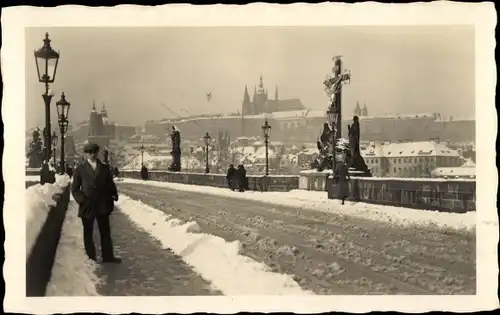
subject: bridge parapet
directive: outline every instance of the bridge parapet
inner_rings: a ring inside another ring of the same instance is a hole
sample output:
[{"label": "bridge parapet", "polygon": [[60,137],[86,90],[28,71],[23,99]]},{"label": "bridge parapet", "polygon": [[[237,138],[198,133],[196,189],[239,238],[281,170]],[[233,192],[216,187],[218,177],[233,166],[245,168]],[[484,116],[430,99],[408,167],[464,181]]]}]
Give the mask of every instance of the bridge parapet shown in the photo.
[{"label": "bridge parapet", "polygon": [[[351,177],[350,186],[351,196],[350,200],[376,204],[388,205],[400,207],[461,213],[476,210],[476,180],[460,179],[435,179],[417,178],[413,179],[403,178],[371,178]],[[335,199],[336,192],[332,185],[332,180],[328,173],[322,172],[302,172],[300,176],[292,175],[271,175],[266,178],[266,176],[248,175],[249,190],[260,191],[278,191],[285,192],[297,189],[316,191],[325,191],[330,199]],[[149,179],[157,181],[224,188],[228,187],[226,178],[224,174],[212,174],[158,171],[149,171]],[[120,171],[122,177],[140,179],[140,171]]]},{"label": "bridge parapet", "polygon": [[[225,174],[213,174],[195,173],[179,172],[157,171],[148,171],[149,180],[159,181],[193,185],[208,186],[224,188],[228,187],[227,179]],[[286,192],[291,190],[298,189],[299,176],[293,175],[273,175],[268,177],[261,175],[247,175],[249,190],[257,191],[277,191]],[[120,171],[121,176],[128,178],[141,179],[140,172],[123,170],[124,171]]]}]

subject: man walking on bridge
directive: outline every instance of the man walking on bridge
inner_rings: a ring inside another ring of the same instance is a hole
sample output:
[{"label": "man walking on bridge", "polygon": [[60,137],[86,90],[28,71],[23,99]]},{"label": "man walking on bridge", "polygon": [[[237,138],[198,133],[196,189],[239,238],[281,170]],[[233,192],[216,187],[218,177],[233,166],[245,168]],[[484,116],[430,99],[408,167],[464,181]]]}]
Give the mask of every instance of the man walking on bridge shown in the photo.
[{"label": "man walking on bridge", "polygon": [[99,145],[92,143],[88,143],[84,148],[85,158],[85,162],[81,163],[74,171],[73,181],[71,189],[73,197],[79,206],[78,216],[82,219],[84,238],[84,244],[86,252],[89,258],[96,261],[96,251],[93,236],[94,221],[97,221],[98,226],[101,238],[101,245],[102,259],[104,263],[120,263],[122,260],[114,256],[111,235],[109,217],[114,208],[114,201],[118,201],[118,194],[109,165],[102,163],[97,157],[99,150]]}]

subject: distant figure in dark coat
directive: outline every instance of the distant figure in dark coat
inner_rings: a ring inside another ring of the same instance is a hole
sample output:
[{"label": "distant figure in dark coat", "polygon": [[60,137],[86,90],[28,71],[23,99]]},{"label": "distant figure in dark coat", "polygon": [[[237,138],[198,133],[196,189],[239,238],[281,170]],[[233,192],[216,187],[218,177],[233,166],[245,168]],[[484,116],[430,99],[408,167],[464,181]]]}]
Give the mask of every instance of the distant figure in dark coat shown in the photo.
[{"label": "distant figure in dark coat", "polygon": [[238,188],[239,192],[244,192],[246,188],[247,190],[248,188],[248,181],[246,175],[246,170],[242,164],[240,164],[237,169],[235,173],[235,176],[238,184]]},{"label": "distant figure in dark coat", "polygon": [[336,170],[336,174],[338,178],[338,193],[339,199],[340,197],[342,201],[342,205],[344,205],[345,201],[346,198],[349,197],[349,180],[350,182],[349,169],[347,163],[343,162],[339,162],[341,163],[337,163]]},{"label": "distant figure in dark coat", "polygon": [[227,178],[229,188],[233,191],[235,190],[235,181],[236,169],[235,169],[233,164],[230,164],[229,168],[228,169],[226,178]]},{"label": "distant figure in dark coat", "polygon": [[118,178],[119,178],[120,174],[118,168],[119,167],[114,167],[113,172],[115,177]]},{"label": "distant figure in dark coat", "polygon": [[113,180],[111,171],[109,165],[104,164],[96,158],[100,147],[96,144],[90,143],[84,146],[86,161],[76,167],[71,188],[72,195],[79,206],[78,216],[82,219],[84,243],[86,253],[90,259],[96,261],[96,251],[93,236],[94,222],[96,219],[99,228],[101,243],[102,257],[103,263],[120,263],[122,260],[114,256],[109,217],[114,208],[114,201],[118,201],[118,195],[117,188]]},{"label": "distant figure in dark coat", "polygon": [[144,180],[148,180],[148,170],[146,166],[144,164],[141,168],[141,178]]},{"label": "distant figure in dark coat", "polygon": [[65,163],[66,173],[66,175],[67,173],[69,177],[72,178],[73,174],[73,168],[67,163]]}]

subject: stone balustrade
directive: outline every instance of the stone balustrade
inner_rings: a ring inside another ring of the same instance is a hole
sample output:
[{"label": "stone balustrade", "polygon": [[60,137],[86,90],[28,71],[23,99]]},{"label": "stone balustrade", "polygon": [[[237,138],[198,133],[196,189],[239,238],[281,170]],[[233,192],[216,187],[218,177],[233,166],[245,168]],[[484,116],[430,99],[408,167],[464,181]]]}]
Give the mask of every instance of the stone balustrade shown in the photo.
[{"label": "stone balustrade", "polygon": [[[226,188],[228,187],[226,176],[225,174],[213,174],[178,172],[157,171],[149,171],[149,180],[194,185],[208,186]],[[298,188],[299,177],[291,175],[274,175],[270,176],[256,175],[248,175],[248,182],[249,190],[260,191],[278,191],[285,192]],[[119,172],[122,177],[140,179],[141,177],[139,171],[130,171],[124,170]]]},{"label": "stone balustrade", "polygon": [[[401,178],[351,177],[350,186],[351,196],[348,200],[410,208],[462,213],[469,211],[475,211],[475,180],[459,179],[451,180],[418,178],[414,179]],[[298,189],[317,191],[325,191],[330,199],[336,198],[336,189],[332,184],[332,180],[329,172],[303,171],[299,176],[291,175],[284,176],[270,175],[269,177],[253,175],[248,176],[250,190],[261,191],[287,191]],[[227,182],[224,174],[209,174],[181,172],[177,173],[162,171],[149,171],[149,180],[186,184],[219,187],[227,188]],[[140,179],[140,171],[121,171],[121,176],[126,177]]]}]

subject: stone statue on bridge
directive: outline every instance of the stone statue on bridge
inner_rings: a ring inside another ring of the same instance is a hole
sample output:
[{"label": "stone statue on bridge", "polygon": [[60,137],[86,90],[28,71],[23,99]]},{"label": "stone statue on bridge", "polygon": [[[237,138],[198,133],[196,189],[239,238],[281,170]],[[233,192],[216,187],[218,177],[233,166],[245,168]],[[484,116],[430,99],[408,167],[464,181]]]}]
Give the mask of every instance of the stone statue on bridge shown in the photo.
[{"label": "stone statue on bridge", "polygon": [[180,172],[181,170],[181,137],[180,132],[176,126],[172,126],[172,130],[170,134],[171,139],[172,143],[172,148],[171,152],[172,158],[172,162],[170,166],[168,168],[169,171],[176,172]]},{"label": "stone statue on bridge", "polygon": [[42,141],[40,137],[40,130],[37,126],[32,134],[32,139],[30,142],[28,151],[27,155],[28,159],[28,167],[33,168],[40,168],[42,165],[43,160],[44,156],[43,155],[43,148]]},{"label": "stone statue on bridge", "polygon": [[354,115],[353,119],[353,123],[350,125],[348,125],[350,156],[348,160],[349,166],[353,176],[357,176],[370,177],[372,176],[371,172],[365,162],[363,157],[361,156],[360,147],[360,132],[359,117]]},{"label": "stone statue on bridge", "polygon": [[320,137],[317,142],[317,146],[319,153],[317,157],[312,163],[311,167],[315,169],[320,172],[326,169],[331,169],[333,164],[333,157],[334,143],[333,132],[330,127],[328,123],[324,123],[323,131]]}]

